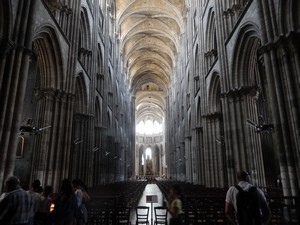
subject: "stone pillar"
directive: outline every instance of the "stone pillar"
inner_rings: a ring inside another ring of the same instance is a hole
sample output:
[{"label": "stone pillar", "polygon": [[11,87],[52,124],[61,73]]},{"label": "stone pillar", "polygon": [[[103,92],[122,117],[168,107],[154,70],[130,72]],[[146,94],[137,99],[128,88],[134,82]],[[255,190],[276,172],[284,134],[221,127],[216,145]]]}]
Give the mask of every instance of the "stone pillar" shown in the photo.
[{"label": "stone pillar", "polygon": [[23,106],[23,101],[25,93],[29,64],[29,60],[31,53],[31,46],[33,29],[32,29],[35,13],[33,12],[36,0],[31,0],[27,1],[19,1],[15,4],[18,11],[18,15],[12,23],[14,28],[14,37],[4,37],[10,40],[8,44],[16,47],[10,51],[4,56],[3,52],[1,53],[0,86],[0,90],[2,94],[0,98],[1,103],[0,110],[0,118],[1,123],[0,130],[0,144],[1,148],[0,153],[0,193],[2,190],[2,186],[5,180],[8,176],[12,175],[14,170],[15,156],[17,148],[17,143],[20,124],[21,114]]}]

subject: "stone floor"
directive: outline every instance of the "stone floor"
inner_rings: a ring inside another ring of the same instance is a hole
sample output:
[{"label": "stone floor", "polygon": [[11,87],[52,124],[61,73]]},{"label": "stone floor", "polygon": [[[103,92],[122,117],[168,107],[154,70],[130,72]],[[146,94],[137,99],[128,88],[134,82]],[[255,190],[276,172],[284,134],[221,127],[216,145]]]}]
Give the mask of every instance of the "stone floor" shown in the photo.
[{"label": "stone floor", "polygon": [[[154,207],[163,205],[164,198],[162,193],[156,184],[147,184],[145,188],[142,196],[140,200],[138,205],[141,206],[148,206],[150,207],[149,216],[149,225],[154,224]],[[147,203],[146,200],[146,196],[150,196],[151,195],[157,195],[157,203],[152,203],[152,208],[151,205],[151,203]],[[134,225],[136,221],[136,216],[135,209],[132,209],[131,214],[131,224]],[[151,211],[151,207],[152,209],[152,213]]]}]

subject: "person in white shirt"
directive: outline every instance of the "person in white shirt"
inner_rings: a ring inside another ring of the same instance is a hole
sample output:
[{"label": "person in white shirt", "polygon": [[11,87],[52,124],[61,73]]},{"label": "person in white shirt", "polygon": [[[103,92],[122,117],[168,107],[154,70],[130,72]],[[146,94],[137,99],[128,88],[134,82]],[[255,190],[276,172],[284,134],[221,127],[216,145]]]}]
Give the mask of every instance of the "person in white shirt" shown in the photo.
[{"label": "person in white shirt", "polygon": [[[231,224],[236,225],[237,225],[237,223],[234,215],[234,211],[237,212],[237,198],[236,198],[239,191],[236,187],[237,186],[231,186],[228,190],[226,195],[225,204],[225,214]],[[262,224],[268,224],[271,218],[271,212],[269,208],[264,194],[261,189],[257,188],[257,193],[261,215],[261,220]],[[237,185],[241,187],[244,191],[248,191],[253,186],[250,182],[250,175],[248,172],[244,171],[239,171],[237,174],[237,178],[239,182]]]}]

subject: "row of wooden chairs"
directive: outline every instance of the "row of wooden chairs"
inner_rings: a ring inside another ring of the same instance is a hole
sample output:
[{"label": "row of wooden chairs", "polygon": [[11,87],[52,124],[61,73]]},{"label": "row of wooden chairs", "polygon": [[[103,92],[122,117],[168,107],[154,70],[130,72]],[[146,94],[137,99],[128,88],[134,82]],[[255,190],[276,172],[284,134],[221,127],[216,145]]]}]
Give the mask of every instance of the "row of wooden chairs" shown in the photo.
[{"label": "row of wooden chairs", "polygon": [[[137,219],[139,214],[137,211],[137,204],[147,183],[142,181],[135,181],[139,183],[134,182],[130,184],[126,182],[113,185],[108,185],[110,188],[105,187],[104,191],[100,188],[92,192],[92,199],[88,207],[89,217],[89,221],[88,225],[97,225],[130,224],[125,222],[129,220],[131,209],[135,208]],[[184,191],[184,199],[183,199],[185,215],[185,224],[190,225],[202,224],[203,225],[209,224],[210,225],[225,225],[229,224],[224,214],[224,207],[226,191],[227,190],[214,188],[206,188],[202,186],[189,184],[173,181],[156,181],[166,199],[169,189],[176,183],[180,183]],[[269,195],[267,197],[272,214],[271,225],[296,225],[300,224],[300,210],[299,204],[300,202],[298,197],[285,197],[278,195],[275,196]],[[163,220],[159,223],[154,224],[164,224]],[[108,196],[107,194],[113,194],[112,196]],[[154,221],[158,221],[156,217]],[[140,224],[137,220],[136,224]],[[148,221],[148,216],[146,220]]]},{"label": "row of wooden chairs", "polygon": [[[131,225],[130,217],[131,207],[116,207],[118,208],[109,207],[101,208],[92,208],[89,210],[88,221],[87,225],[122,225],[120,224],[127,225]],[[149,206],[137,206],[135,208],[136,218],[135,223],[136,225],[141,224],[149,224]],[[167,219],[168,213],[167,208],[160,206],[156,206],[158,207],[154,207],[154,225],[164,224],[168,224],[168,217]]]},{"label": "row of wooden chairs", "polygon": [[[184,192],[184,196],[183,200],[185,208],[185,224],[189,225],[200,224],[229,224],[225,216],[224,210],[226,191],[228,190],[220,188],[207,188],[203,186],[186,183],[182,182],[166,180],[161,180],[156,182],[159,187],[166,198],[168,191],[175,183],[180,184]],[[262,188],[263,190],[268,191],[266,195],[272,214],[271,225],[300,225],[300,197],[284,197],[280,192],[280,190],[267,188]]]},{"label": "row of wooden chairs", "polygon": [[126,207],[134,207],[137,205],[140,198],[147,184],[147,181],[127,181],[125,182],[121,182],[93,187],[90,191],[91,200],[90,204],[93,206],[117,206],[115,205]]},{"label": "row of wooden chairs", "polygon": [[119,182],[111,184],[102,185],[92,188],[90,192],[91,199],[87,206],[88,214],[88,225],[103,225],[126,224],[130,224],[130,212],[133,207],[136,207],[141,196],[147,183],[146,181],[127,181],[125,182]]}]

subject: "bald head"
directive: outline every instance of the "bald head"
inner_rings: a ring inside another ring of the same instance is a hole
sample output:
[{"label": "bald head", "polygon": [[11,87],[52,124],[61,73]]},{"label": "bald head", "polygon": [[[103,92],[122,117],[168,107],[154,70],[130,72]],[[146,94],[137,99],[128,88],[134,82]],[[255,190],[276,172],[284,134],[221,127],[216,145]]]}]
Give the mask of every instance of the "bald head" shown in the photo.
[{"label": "bald head", "polygon": [[20,187],[20,182],[19,178],[15,176],[10,176],[12,177],[8,177],[6,181],[6,188],[8,192],[12,191]]}]

